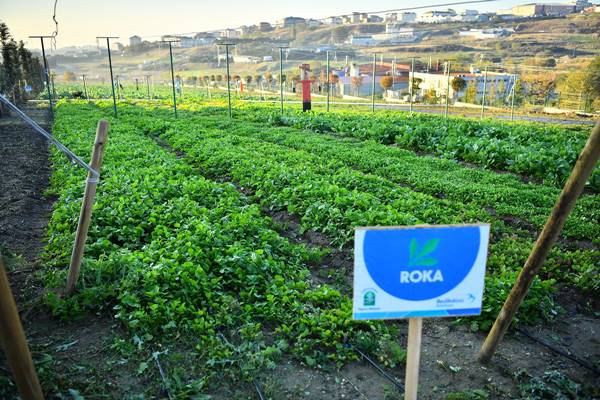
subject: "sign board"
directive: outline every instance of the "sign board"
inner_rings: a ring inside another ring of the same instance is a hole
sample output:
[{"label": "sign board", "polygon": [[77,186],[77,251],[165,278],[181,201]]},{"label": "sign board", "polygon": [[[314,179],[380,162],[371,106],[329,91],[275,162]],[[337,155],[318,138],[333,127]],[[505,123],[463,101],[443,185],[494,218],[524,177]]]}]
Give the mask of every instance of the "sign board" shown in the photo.
[{"label": "sign board", "polygon": [[25,85],[24,88],[24,90],[28,93],[32,91],[32,86],[28,85]]},{"label": "sign board", "polygon": [[355,232],[355,254],[353,308],[353,320],[479,315],[481,308],[490,228],[488,224],[466,225],[357,228]]}]

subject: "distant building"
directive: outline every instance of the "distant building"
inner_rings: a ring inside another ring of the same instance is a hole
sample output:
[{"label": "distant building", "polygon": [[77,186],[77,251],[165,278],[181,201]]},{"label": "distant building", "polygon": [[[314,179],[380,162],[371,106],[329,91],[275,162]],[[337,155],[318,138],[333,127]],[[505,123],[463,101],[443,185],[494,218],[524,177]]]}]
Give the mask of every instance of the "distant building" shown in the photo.
[{"label": "distant building", "polygon": [[262,61],[262,58],[252,56],[244,55],[233,55],[232,59],[234,63],[247,63],[256,64]]},{"label": "distant building", "polygon": [[514,30],[510,30],[501,28],[502,29],[471,29],[467,31],[463,31],[459,32],[459,36],[469,37],[473,37],[477,39],[490,39],[497,38],[505,36],[509,36]]},{"label": "distant building", "polygon": [[582,2],[575,2],[572,4],[556,4],[532,3],[514,6],[510,9],[500,10],[496,13],[499,15],[514,15],[520,17],[556,16],[566,15],[578,12],[582,9]]},{"label": "distant building", "polygon": [[306,25],[306,21],[305,19],[301,17],[296,17],[290,16],[282,19],[277,22],[277,26],[284,28],[289,28],[295,26],[304,26]]},{"label": "distant building", "polygon": [[268,22],[260,22],[258,26],[259,31],[262,32],[268,32],[273,30],[273,26]]},{"label": "distant building", "polygon": [[351,35],[348,41],[349,44],[353,46],[371,46],[377,44],[378,42],[377,40],[373,38],[373,35]]},{"label": "distant building", "polygon": [[310,28],[314,27],[318,27],[322,25],[323,24],[321,21],[314,19],[308,19],[306,22],[306,26]]},{"label": "distant building", "polygon": [[469,72],[450,72],[450,85],[455,77],[459,77],[465,80],[467,84],[463,90],[455,92],[451,85],[447,86],[448,78],[444,72],[419,72],[409,73],[409,79],[415,78],[421,79],[419,86],[418,93],[422,96],[433,90],[437,97],[444,97],[448,88],[450,97],[459,97],[464,95],[470,84],[476,86],[476,98],[480,99],[483,95],[484,78],[486,81],[486,85],[488,93],[494,92],[498,96],[502,96],[507,95],[518,78],[518,75],[512,74],[488,72],[486,77],[479,70],[473,69]]},{"label": "distant building", "polygon": [[391,22],[396,22],[398,19],[398,14],[394,12],[395,13],[387,13],[386,12],[384,21],[388,23]]},{"label": "distant building", "polygon": [[452,17],[453,22],[454,21],[465,22],[474,22],[483,20],[487,20],[484,16],[480,15],[478,11],[476,10],[464,10],[459,12],[456,16]]},{"label": "distant building", "polygon": [[422,14],[417,17],[417,22],[428,23],[438,23],[451,21],[456,15],[456,11],[449,9],[445,11],[428,11]]},{"label": "distant building", "polygon": [[384,21],[385,20],[381,17],[377,15],[370,15],[368,18],[368,22],[371,23],[380,23]]},{"label": "distant building", "polygon": [[239,27],[235,30],[240,34],[238,35],[243,36],[252,33],[254,30],[255,29],[251,26],[243,25]]},{"label": "distant building", "polygon": [[131,48],[136,47],[142,44],[142,38],[136,35],[129,37],[129,44]]},{"label": "distant building", "polygon": [[344,23],[344,21],[342,17],[336,16],[331,16],[326,19],[326,23],[332,25],[340,25]]},{"label": "distant building", "polygon": [[387,23],[386,26],[385,33],[377,34],[373,34],[372,37],[379,44],[394,44],[414,41],[417,37],[415,33],[413,28],[409,28],[405,26],[399,22],[393,23]]},{"label": "distant building", "polygon": [[227,28],[229,29],[225,29],[219,32],[220,37],[227,38],[236,38],[240,36],[240,32],[235,29],[231,29]]},{"label": "distant building", "polygon": [[398,17],[398,21],[408,23],[415,22],[417,18],[417,14],[413,12],[401,12]]}]

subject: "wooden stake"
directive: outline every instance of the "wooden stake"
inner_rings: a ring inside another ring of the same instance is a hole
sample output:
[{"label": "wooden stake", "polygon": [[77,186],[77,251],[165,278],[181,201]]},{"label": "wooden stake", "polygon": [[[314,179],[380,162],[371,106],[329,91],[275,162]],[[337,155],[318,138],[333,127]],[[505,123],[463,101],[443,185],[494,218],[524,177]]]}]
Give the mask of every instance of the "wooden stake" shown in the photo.
[{"label": "wooden stake", "polygon": [[8,363],[14,377],[21,398],[26,400],[33,399],[43,399],[43,395],[23,330],[5,270],[1,255],[0,256],[0,341],[6,354]]},{"label": "wooden stake", "polygon": [[405,400],[417,400],[419,373],[420,355],[422,332],[422,318],[410,318],[409,321],[408,334],[407,355],[405,379]]},{"label": "wooden stake", "polygon": [[488,362],[491,358],[507,330],[530,287],[533,280],[542,266],[552,246],[557,239],[577,199],[580,195],[600,156],[600,120],[595,126],[570,175],[547,221],[499,314],[480,351],[478,358],[480,362]]},{"label": "wooden stake", "polygon": [[[98,178],[94,179],[92,175],[88,174],[76,235],[73,248],[66,288],[66,294],[69,295],[74,291],[78,278],[80,270],[80,266],[83,258],[84,248],[91,219],[92,209],[97,188]],[[108,122],[101,119],[98,123],[95,141],[92,153],[92,157],[90,165],[94,170],[99,172],[101,167],[109,126]]]}]

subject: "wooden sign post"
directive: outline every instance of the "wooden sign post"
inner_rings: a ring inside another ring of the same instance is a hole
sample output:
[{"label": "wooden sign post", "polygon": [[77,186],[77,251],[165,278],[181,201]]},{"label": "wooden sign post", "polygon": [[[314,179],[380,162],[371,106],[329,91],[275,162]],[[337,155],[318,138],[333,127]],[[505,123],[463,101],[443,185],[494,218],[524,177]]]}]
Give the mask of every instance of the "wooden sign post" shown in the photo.
[{"label": "wooden sign post", "polygon": [[405,380],[405,400],[417,400],[423,317],[434,317],[479,315],[481,310],[490,227],[487,223],[466,225],[385,227],[357,228],[355,232],[353,315],[353,320],[392,319],[407,318],[409,323]]},{"label": "wooden sign post", "polygon": [[[66,288],[66,294],[69,295],[74,291],[79,275],[81,263],[83,258],[84,248],[91,219],[92,210],[99,178],[95,178],[89,173],[87,180],[78,223],[72,254]],[[92,157],[90,167],[96,171],[100,171],[108,133],[109,125],[107,120],[100,120],[98,123],[95,141],[92,153]]]},{"label": "wooden sign post", "polygon": [[422,333],[422,318],[409,318],[408,334],[407,355],[405,377],[405,400],[416,400],[417,396],[419,376],[420,357]]}]

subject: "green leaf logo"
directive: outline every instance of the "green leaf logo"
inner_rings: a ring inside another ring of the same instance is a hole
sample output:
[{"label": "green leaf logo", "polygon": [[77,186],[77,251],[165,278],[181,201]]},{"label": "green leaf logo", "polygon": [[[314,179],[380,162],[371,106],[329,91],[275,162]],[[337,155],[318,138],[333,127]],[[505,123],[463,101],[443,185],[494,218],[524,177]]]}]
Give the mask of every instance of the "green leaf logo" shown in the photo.
[{"label": "green leaf logo", "polygon": [[412,239],[409,246],[409,260],[408,267],[425,266],[433,266],[437,264],[438,260],[434,258],[428,256],[433,252],[434,252],[438,245],[440,240],[441,239],[437,238],[428,240],[420,249],[416,239]]}]

